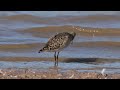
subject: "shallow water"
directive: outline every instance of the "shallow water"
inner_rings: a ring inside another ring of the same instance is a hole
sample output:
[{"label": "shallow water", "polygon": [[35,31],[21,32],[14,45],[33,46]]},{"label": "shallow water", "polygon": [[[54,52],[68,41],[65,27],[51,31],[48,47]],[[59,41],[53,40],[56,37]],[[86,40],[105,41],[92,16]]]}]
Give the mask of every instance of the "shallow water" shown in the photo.
[{"label": "shallow water", "polygon": [[[105,70],[104,74],[113,73],[120,73],[120,65],[119,65],[120,63],[107,63],[103,64],[105,63],[99,64],[93,64],[77,63],[61,63],[60,61],[59,65],[59,69],[57,69],[61,72],[64,72],[68,70],[76,70],[80,72],[97,72],[101,73],[101,72],[104,68]],[[51,68],[53,68],[53,62],[46,61],[36,62],[38,61],[28,62],[7,62],[1,61],[0,64],[0,68],[5,68],[3,69],[8,68],[15,68],[13,69],[21,68],[19,69],[25,68],[29,68],[30,70],[30,68],[34,69],[49,70]]]},{"label": "shallow water", "polygon": [[[31,29],[34,27],[41,27],[56,26],[60,26],[71,25],[83,27],[100,28],[112,28],[112,29],[116,28],[120,29],[120,12],[118,11],[96,11],[98,12],[93,11],[89,12],[83,11],[60,11],[62,12],[56,11],[26,11],[28,12],[22,11],[8,11],[10,12],[4,11],[5,12],[0,11],[0,45],[15,44],[27,44],[42,43],[46,43],[48,39],[47,37],[36,37],[29,33],[28,34],[24,33],[25,34],[22,33],[16,32],[20,30]],[[82,47],[78,46],[74,46],[74,43],[91,42],[120,42],[120,35],[116,35],[108,36],[107,35],[101,36],[97,36],[96,33],[90,33],[89,36],[80,35],[76,36],[75,41],[74,39],[73,45],[71,45],[63,51],[60,53],[60,57],[71,58],[111,58],[120,59],[120,45],[116,46],[96,46],[90,47],[86,46]],[[13,49],[7,51],[5,50],[0,50],[0,57],[53,57],[54,53],[45,52],[40,54],[36,53],[38,52],[37,50],[43,47],[40,46],[39,48],[32,47],[34,48],[32,49],[22,51],[18,51],[18,49],[12,50]],[[40,65],[36,65],[35,62],[29,62],[29,64],[21,65],[25,62],[14,63],[16,62],[2,62],[2,59],[0,63],[1,68],[5,66],[6,67],[7,65],[7,68],[12,67],[19,67],[18,63],[19,65],[20,63],[20,67],[37,67],[41,68],[43,66],[44,68],[47,67],[51,66],[51,62],[49,63],[45,63],[39,62]],[[89,64],[85,64],[81,63],[77,64],[78,63],[62,63],[61,61],[60,66],[61,67],[69,69],[78,68],[79,64],[81,68],[87,68],[94,67],[93,63],[89,66]],[[120,64],[116,62],[117,63],[111,63],[110,67],[114,68],[119,66]],[[107,65],[99,64],[96,66],[103,67]],[[49,35],[53,36],[52,35],[56,33],[57,32],[53,32]],[[108,64],[107,61],[106,64]]]},{"label": "shallow water", "polygon": [[[120,52],[120,48],[118,49],[119,48],[104,47],[94,47],[86,48],[88,47],[83,47],[81,48],[73,48],[71,49],[67,48],[66,51],[64,51],[60,52],[60,53],[59,57],[72,58],[92,58],[90,57],[95,58],[105,58],[120,59],[120,54],[119,56]],[[9,57],[9,56],[16,57],[45,57],[43,58],[48,57],[53,57],[54,55],[54,53],[52,52],[44,52],[40,54],[39,54],[37,50],[35,51],[30,51],[32,52],[27,51],[21,52],[23,51],[19,52],[14,52],[16,51],[9,52],[11,51],[3,52],[4,51],[0,52],[0,56]]]}]

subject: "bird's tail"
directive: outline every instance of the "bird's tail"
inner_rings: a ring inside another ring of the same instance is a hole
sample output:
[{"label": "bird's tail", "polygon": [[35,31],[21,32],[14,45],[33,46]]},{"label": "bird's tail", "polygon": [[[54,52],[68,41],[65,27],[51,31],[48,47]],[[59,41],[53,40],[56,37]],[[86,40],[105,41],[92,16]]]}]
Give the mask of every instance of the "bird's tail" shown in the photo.
[{"label": "bird's tail", "polygon": [[43,50],[42,48],[41,51],[40,49],[38,53],[42,52]]},{"label": "bird's tail", "polygon": [[45,51],[47,48],[45,47],[40,50],[39,51],[38,53]]}]

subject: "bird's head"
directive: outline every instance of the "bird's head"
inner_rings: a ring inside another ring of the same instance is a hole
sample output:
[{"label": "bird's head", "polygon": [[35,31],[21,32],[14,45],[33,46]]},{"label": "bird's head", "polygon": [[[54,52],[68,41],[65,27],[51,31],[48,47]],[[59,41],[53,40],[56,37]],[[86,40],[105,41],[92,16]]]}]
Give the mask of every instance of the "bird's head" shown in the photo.
[{"label": "bird's head", "polygon": [[76,27],[72,26],[73,30],[71,33],[71,34],[73,37],[73,39],[76,35],[75,30],[74,28]]},{"label": "bird's head", "polygon": [[76,35],[76,33],[75,32],[71,32],[71,34],[74,38]]}]

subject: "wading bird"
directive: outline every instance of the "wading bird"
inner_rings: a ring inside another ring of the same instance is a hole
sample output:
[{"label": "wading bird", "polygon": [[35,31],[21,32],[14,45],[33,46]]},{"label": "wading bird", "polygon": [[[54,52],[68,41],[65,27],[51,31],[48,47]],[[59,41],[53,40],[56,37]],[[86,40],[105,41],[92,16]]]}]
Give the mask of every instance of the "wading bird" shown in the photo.
[{"label": "wading bird", "polygon": [[55,60],[55,62],[54,66],[58,66],[58,60],[59,52],[61,51],[69,45],[73,40],[76,35],[76,33],[74,32],[69,33],[67,32],[61,32],[63,33],[59,33],[54,36],[50,38],[43,48],[41,50],[40,49],[38,53],[45,52],[55,52],[54,56]]}]

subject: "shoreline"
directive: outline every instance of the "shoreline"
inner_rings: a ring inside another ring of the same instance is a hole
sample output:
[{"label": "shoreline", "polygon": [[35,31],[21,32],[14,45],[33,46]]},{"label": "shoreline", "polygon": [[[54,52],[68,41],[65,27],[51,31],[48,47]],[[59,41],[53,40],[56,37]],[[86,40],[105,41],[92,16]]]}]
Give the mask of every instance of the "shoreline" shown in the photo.
[{"label": "shoreline", "polygon": [[120,74],[108,74],[92,72],[79,72],[75,70],[69,70],[65,72],[60,72],[59,70],[55,69],[49,69],[45,71],[37,69],[12,69],[8,68],[10,69],[0,69],[0,79],[120,79]]}]

